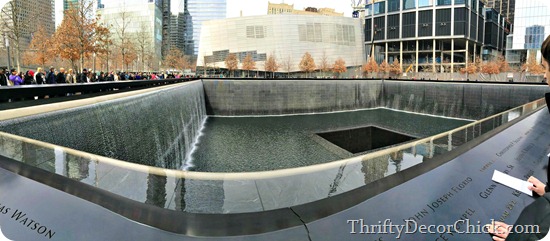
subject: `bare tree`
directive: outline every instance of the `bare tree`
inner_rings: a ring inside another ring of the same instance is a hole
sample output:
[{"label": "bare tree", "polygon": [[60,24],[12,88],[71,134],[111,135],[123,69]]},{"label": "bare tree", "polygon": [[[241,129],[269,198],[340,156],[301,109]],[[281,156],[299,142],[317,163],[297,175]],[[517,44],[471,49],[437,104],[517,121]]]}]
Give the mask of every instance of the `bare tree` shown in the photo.
[{"label": "bare tree", "polygon": [[242,68],[243,70],[247,70],[247,77],[249,77],[250,70],[256,69],[256,62],[255,62],[250,54],[247,54],[244,60],[243,59]]},{"label": "bare tree", "polygon": [[329,62],[328,60],[328,56],[326,55],[326,51],[323,51],[323,55],[321,57],[319,64],[319,68],[323,75],[327,72],[330,71],[331,67]]},{"label": "bare tree", "polygon": [[110,71],[110,61],[112,56],[113,48],[113,43],[112,39],[113,37],[110,31],[107,29],[104,33],[100,40],[98,40],[98,45],[96,45],[100,48],[97,50],[99,59],[105,64],[105,71],[108,72]]},{"label": "bare tree", "polygon": [[371,57],[366,64],[363,65],[363,72],[367,73],[375,73],[379,72],[379,67],[374,58],[375,57]]},{"label": "bare tree", "polygon": [[306,52],[303,56],[299,66],[301,71],[306,72],[307,77],[309,77],[309,73],[315,71],[316,67],[314,60],[309,52]]},{"label": "bare tree", "polygon": [[141,61],[141,70],[143,71],[145,68],[146,55],[149,49],[151,49],[152,44],[151,43],[151,31],[149,26],[143,22],[141,22],[140,26],[140,30],[137,32],[135,37],[136,43],[136,48],[138,51],[138,57]]},{"label": "bare tree", "polygon": [[130,56],[132,49],[133,45],[131,41],[132,34],[129,33],[129,28],[132,18],[130,14],[126,9],[126,5],[124,4],[119,14],[118,18],[115,19],[115,28],[116,36],[118,37],[117,46],[120,52],[123,64],[122,71],[124,71],[124,63],[129,63]]},{"label": "bare tree", "polygon": [[396,57],[390,67],[390,73],[394,74],[397,77],[399,77],[399,73],[400,75],[403,71],[400,64],[399,60]]},{"label": "bare tree", "polygon": [[337,74],[338,77],[340,77],[341,73],[347,72],[347,67],[345,62],[342,58],[338,58],[335,62],[333,66],[333,72]]},{"label": "bare tree", "polygon": [[82,70],[84,65],[84,59],[88,58],[93,53],[101,51],[102,46],[98,45],[98,41],[101,41],[103,32],[108,31],[104,26],[98,24],[98,16],[94,17],[94,9],[95,5],[93,0],[81,0],[77,4],[71,5],[70,9],[66,10],[61,25],[58,29],[55,34],[56,50],[63,59],[70,59],[74,64],[74,59],[80,59],[80,70]]},{"label": "bare tree", "polygon": [[274,54],[271,54],[268,58],[266,62],[265,63],[265,71],[268,72],[272,72],[272,76],[274,77],[274,72],[276,72],[279,68],[279,66],[276,59]]},{"label": "bare tree", "polygon": [[171,48],[168,52],[164,62],[165,66],[171,69],[180,70],[184,71],[183,70],[189,67],[189,62],[186,57],[180,49],[176,48]]},{"label": "bare tree", "polygon": [[51,57],[53,54],[53,50],[51,40],[52,36],[48,35],[45,30],[44,26],[39,26],[38,29],[33,36],[28,50],[25,54],[29,63],[29,64],[33,64],[41,66],[45,66],[45,64],[52,60]]},{"label": "bare tree", "polygon": [[379,69],[380,73],[381,71],[383,75],[383,78],[387,78],[389,76],[387,76],[391,69],[391,67],[388,62],[385,58],[381,65],[380,63]]},{"label": "bare tree", "polygon": [[511,69],[509,65],[509,64],[505,58],[502,54],[499,54],[497,57],[497,63],[499,66],[500,72],[509,72]]},{"label": "bare tree", "polygon": [[290,72],[292,71],[293,65],[292,59],[291,55],[287,55],[289,56],[284,60],[282,64],[283,70],[287,73],[287,77],[290,77]]},{"label": "bare tree", "polygon": [[[232,72],[237,69],[238,69],[238,62],[239,62],[237,58],[236,54],[232,53],[230,54],[229,54],[225,60],[225,65],[227,69],[231,72]],[[233,74],[234,76],[234,73]]]}]

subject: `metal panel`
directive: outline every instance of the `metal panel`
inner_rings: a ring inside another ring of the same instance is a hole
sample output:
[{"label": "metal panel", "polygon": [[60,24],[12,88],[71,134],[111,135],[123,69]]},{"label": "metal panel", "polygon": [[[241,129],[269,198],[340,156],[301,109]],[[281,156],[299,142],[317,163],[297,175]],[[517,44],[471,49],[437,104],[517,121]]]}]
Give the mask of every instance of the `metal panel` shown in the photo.
[{"label": "metal panel", "polygon": [[451,35],[451,9],[437,9],[436,12],[436,36],[442,36]]},{"label": "metal panel", "polygon": [[416,21],[416,17],[415,12],[411,12],[409,13],[403,13],[403,18],[402,27],[403,25],[402,37],[405,38],[415,37]]},{"label": "metal panel", "polygon": [[425,11],[419,11],[418,31],[418,35],[419,37],[424,36],[432,36],[433,30],[433,14],[432,10],[429,10]]},{"label": "metal panel", "polygon": [[394,14],[396,15],[389,15],[388,18],[388,24],[387,35],[387,39],[398,39],[399,37],[400,27],[399,14]]},{"label": "metal panel", "polygon": [[376,17],[374,20],[375,27],[375,31],[374,40],[384,40],[385,38],[385,27],[386,29],[385,22],[385,17]]},{"label": "metal panel", "polygon": [[477,36],[478,25],[477,16],[478,15],[473,12],[470,12],[470,35],[471,39],[475,40],[479,38],[475,37]]},{"label": "metal panel", "polygon": [[372,29],[372,19],[366,19],[365,22],[365,28],[364,32],[365,36],[365,41],[371,41]]},{"label": "metal panel", "polygon": [[467,24],[466,22],[467,18],[466,12],[466,8],[457,8],[455,9],[454,22],[454,35],[464,35],[466,34]]}]

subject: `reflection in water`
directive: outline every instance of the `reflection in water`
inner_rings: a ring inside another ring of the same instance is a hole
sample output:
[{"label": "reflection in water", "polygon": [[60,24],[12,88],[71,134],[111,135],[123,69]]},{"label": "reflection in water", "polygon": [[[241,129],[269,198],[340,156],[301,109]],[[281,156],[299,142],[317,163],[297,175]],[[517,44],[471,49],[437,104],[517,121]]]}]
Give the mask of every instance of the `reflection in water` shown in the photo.
[{"label": "reflection in water", "polygon": [[66,163],[66,158],[65,160],[66,154],[62,149],[58,148],[57,147],[54,151],[55,155],[55,173],[59,175],[66,176],[67,176]]},{"label": "reflection in water", "polygon": [[403,151],[398,151],[391,154],[390,155],[390,162],[394,162],[393,163],[395,166],[395,171],[396,173],[400,171],[401,171],[401,163],[403,160]]},{"label": "reflection in water", "polygon": [[67,177],[77,180],[82,180],[88,177],[90,169],[89,166],[89,161],[83,160],[79,158],[77,159],[73,156],[67,156],[66,160],[67,159],[75,159],[77,160],[72,160],[68,161],[66,165]]},{"label": "reflection in water", "polygon": [[181,178],[183,179],[176,179],[175,199],[175,210],[181,211],[185,211],[186,205],[185,198],[186,190],[185,183],[185,179]]},{"label": "reflection in water", "polygon": [[333,183],[330,185],[329,194],[328,192],[328,197],[331,197],[332,195],[332,194],[336,193],[338,186],[341,181],[346,164],[342,164],[339,168],[339,169],[335,178],[334,179]]},{"label": "reflection in water", "polygon": [[377,157],[367,160],[362,161],[362,166],[361,170],[364,175],[364,183],[367,184],[380,179],[384,177],[387,169],[387,163],[389,156],[387,155],[383,155],[378,157]]},{"label": "reflection in water", "polygon": [[167,178],[166,176],[162,176],[151,174],[147,175],[147,186],[146,199],[145,203],[153,205],[160,207],[165,207],[167,199],[166,188]]}]

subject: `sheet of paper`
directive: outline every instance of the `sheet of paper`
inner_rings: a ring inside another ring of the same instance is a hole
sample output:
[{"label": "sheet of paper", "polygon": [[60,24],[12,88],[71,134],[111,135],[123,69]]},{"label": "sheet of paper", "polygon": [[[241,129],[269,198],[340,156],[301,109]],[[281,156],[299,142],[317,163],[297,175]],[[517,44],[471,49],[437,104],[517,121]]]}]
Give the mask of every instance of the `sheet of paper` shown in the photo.
[{"label": "sheet of paper", "polygon": [[530,186],[532,186],[532,184],[524,180],[522,180],[496,170],[495,169],[492,179],[494,181],[509,187],[516,190],[520,191],[530,196],[532,196],[532,191],[527,188]]}]

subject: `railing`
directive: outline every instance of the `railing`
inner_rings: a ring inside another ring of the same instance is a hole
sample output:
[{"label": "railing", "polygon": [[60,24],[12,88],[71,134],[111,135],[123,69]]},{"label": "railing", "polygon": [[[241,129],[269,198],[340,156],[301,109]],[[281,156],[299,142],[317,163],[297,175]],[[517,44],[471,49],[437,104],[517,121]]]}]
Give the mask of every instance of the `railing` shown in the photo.
[{"label": "railing", "polygon": [[195,79],[163,79],[161,80],[144,80],[122,81],[97,82],[91,83],[63,84],[26,85],[16,86],[0,86],[0,102],[4,102],[9,100],[13,101],[28,100],[33,100],[37,97],[41,98],[48,95],[51,98],[57,96],[67,96],[67,94],[80,93],[84,94],[89,93],[94,93],[102,91],[107,91],[115,89],[140,88],[173,84],[190,81]]},{"label": "railing", "polygon": [[168,209],[196,213],[238,213],[264,211],[294,206],[327,198],[362,186],[431,159],[436,156],[444,154],[517,118],[528,115],[545,106],[544,98],[529,103],[440,134],[406,143],[398,146],[356,157],[317,165],[280,170],[243,173],[211,173],[171,170],[141,165],[113,159],[6,133],[0,132],[0,155],[13,159],[17,161],[91,185],[136,201]]}]

